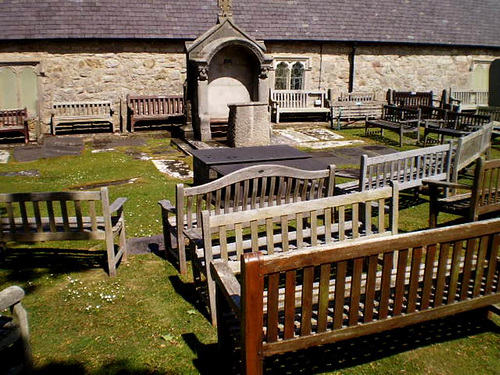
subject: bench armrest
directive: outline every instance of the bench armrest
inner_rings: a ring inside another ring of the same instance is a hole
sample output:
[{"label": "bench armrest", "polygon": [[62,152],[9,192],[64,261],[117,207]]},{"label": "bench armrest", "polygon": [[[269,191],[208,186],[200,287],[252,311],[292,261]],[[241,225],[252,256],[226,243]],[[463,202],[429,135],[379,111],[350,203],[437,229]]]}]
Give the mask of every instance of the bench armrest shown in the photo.
[{"label": "bench armrest", "polygon": [[468,185],[457,183],[444,181],[432,180],[422,180],[423,185],[428,185],[431,187],[441,187],[445,188],[462,189],[472,189],[472,187]]},{"label": "bench armrest", "polygon": [[117,198],[109,207],[110,213],[113,213],[121,209],[122,209],[123,204],[127,201],[127,198],[123,197],[119,197],[121,198]]},{"label": "bench armrest", "polygon": [[25,294],[22,288],[18,286],[11,286],[1,291],[0,292],[0,312],[7,309],[21,301]]},{"label": "bench armrest", "polygon": [[212,262],[210,265],[210,269],[213,278],[219,290],[223,293],[231,308],[241,320],[240,312],[241,308],[241,286],[234,274],[226,262],[218,261],[220,262]]},{"label": "bench armrest", "polygon": [[171,200],[162,200],[157,202],[160,205],[161,209],[174,214],[177,212],[176,208],[172,204],[170,201]]}]

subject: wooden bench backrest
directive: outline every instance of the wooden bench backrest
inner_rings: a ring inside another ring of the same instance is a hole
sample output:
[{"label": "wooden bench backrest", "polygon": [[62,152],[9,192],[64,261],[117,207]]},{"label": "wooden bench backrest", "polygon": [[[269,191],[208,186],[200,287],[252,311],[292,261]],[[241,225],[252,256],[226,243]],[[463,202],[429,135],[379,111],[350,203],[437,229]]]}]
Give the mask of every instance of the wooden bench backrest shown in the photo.
[{"label": "wooden bench backrest", "polygon": [[451,166],[452,154],[452,146],[449,142],[448,144],[429,147],[372,157],[368,157],[366,154],[361,156],[359,190],[363,191],[386,186],[392,181],[398,182],[400,190],[421,186],[424,179],[446,180],[449,176]]},{"label": "wooden bench backrest", "polygon": [[0,110],[0,127],[13,125],[16,126],[24,126],[25,122],[27,119],[27,109],[25,108],[23,109]]},{"label": "wooden bench backrest", "polygon": [[102,226],[111,225],[109,211],[109,202],[108,189],[104,187],[97,191],[53,192],[47,192],[0,194],[0,239],[21,241],[25,240],[32,241],[46,241],[68,239],[68,236],[74,239],[103,239],[102,232],[106,229]]},{"label": "wooden bench backrest", "polygon": [[478,115],[466,113],[458,112],[448,112],[447,119],[448,127],[453,127],[454,129],[466,131],[476,131],[482,126],[490,122],[491,120],[490,116]]},{"label": "wooden bench backrest", "polygon": [[413,120],[421,120],[421,110],[419,109],[407,108],[397,107],[389,105],[384,105],[383,108],[382,119],[385,120],[398,123],[402,121]]},{"label": "wooden bench backrest", "polygon": [[476,115],[481,115],[490,116],[492,121],[500,121],[500,107],[479,106],[476,111]]},{"label": "wooden bench backrest", "polygon": [[373,92],[350,92],[348,93],[341,93],[337,100],[340,102],[367,102],[374,101],[375,99],[375,93]]},{"label": "wooden bench backrest", "polygon": [[317,107],[324,107],[326,104],[327,95],[326,91],[320,90],[277,90],[271,89],[271,100],[276,103],[280,109],[287,108],[311,108],[316,106],[314,101],[319,100],[321,104]]},{"label": "wooden bench backrest", "polygon": [[447,118],[447,114],[449,110],[443,108],[430,106],[418,106],[421,110],[421,117],[423,120],[425,119],[440,120],[444,120]]},{"label": "wooden bench backrest", "polygon": [[[211,215],[206,211],[202,211],[203,247],[207,263],[211,260],[213,254],[218,254],[222,260],[239,260],[240,255],[246,252],[264,251],[269,254],[328,244],[349,239],[357,239],[368,236],[383,236],[397,233],[398,221],[398,190],[396,184],[391,187],[312,200],[221,215]],[[386,204],[390,205],[390,215],[385,214]]]},{"label": "wooden bench backrest", "polygon": [[160,115],[178,115],[184,113],[184,97],[181,95],[172,95],[150,96],[127,95],[127,100],[128,106],[132,113],[137,116]]},{"label": "wooden bench backrest", "polygon": [[391,104],[402,107],[417,108],[422,105],[425,106],[433,106],[433,91],[425,92],[397,91],[389,90],[387,96],[388,104]]},{"label": "wooden bench backrest", "polygon": [[477,220],[480,215],[500,210],[500,159],[495,159],[486,161],[482,158],[480,158],[477,165],[474,180],[472,191],[471,206],[471,211],[474,215],[473,220]]},{"label": "wooden bench backrest", "polygon": [[53,116],[57,117],[72,116],[78,117],[79,116],[91,117],[96,116],[110,116],[112,111],[111,106],[111,102],[107,101],[96,101],[94,102],[69,102],[53,103],[53,109],[52,107]]},{"label": "wooden bench backrest", "polygon": [[185,188],[183,184],[178,184],[176,189],[177,227],[182,229],[184,225],[189,229],[193,228],[202,211],[207,210],[212,214],[220,214],[225,212],[240,211],[303,200],[315,199],[333,195],[334,191],[335,167],[331,165],[328,169],[316,171],[301,170],[285,166],[273,165],[258,165],[242,169],[205,184],[197,186]]},{"label": "wooden bench backrest", "polygon": [[327,247],[267,256],[249,252],[242,257],[241,311],[243,351],[248,373],[261,373],[261,359],[257,353],[266,356],[396,328],[466,311],[500,302],[500,268],[498,262],[500,242],[500,219],[490,220],[375,239],[369,239],[352,243],[341,243]]},{"label": "wooden bench backrest", "polygon": [[491,122],[482,126],[480,129],[462,137],[458,138],[455,157],[453,164],[453,175],[450,181],[457,182],[458,176],[458,172],[473,162],[481,157],[484,153],[488,151],[491,146],[491,140],[493,128],[493,123]]}]

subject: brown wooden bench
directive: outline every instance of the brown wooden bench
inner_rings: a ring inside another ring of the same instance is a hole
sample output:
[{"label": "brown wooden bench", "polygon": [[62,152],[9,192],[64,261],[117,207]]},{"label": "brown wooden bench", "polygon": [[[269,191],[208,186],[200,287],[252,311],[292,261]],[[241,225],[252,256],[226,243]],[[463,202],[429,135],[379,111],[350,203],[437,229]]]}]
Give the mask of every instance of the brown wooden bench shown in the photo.
[{"label": "brown wooden bench", "polygon": [[293,202],[294,201],[315,199],[333,195],[334,190],[335,168],[332,164],[328,169],[316,171],[302,170],[284,166],[267,164],[248,167],[238,170],[216,180],[198,186],[186,187],[182,184],[177,184],[175,207],[168,199],[158,202],[161,208],[164,239],[166,251],[178,262],[180,273],[185,274],[187,269],[186,256],[186,245],[190,239],[185,235],[187,230],[194,236],[193,230],[199,233],[197,237],[201,237],[201,227],[199,221],[202,210],[208,210],[214,215],[236,211],[244,211],[254,208]]},{"label": "brown wooden bench", "polygon": [[410,108],[418,108],[421,106],[434,106],[434,96],[432,91],[425,92],[407,91],[398,91],[389,89],[387,93],[387,104],[401,107]]},{"label": "brown wooden bench", "polygon": [[[32,358],[31,349],[29,341],[29,329],[27,313],[21,302],[25,295],[23,289],[18,286],[11,286],[0,291],[0,357],[3,358],[0,368],[3,374],[30,374],[32,369]],[[19,355],[11,350],[15,348],[21,351]]]},{"label": "brown wooden bench", "polygon": [[365,120],[365,136],[368,135],[370,128],[381,128],[381,137],[385,129],[399,134],[399,144],[401,148],[403,145],[403,137],[407,134],[412,134],[416,135],[417,143],[419,142],[419,126],[421,119],[421,113],[420,109],[417,109],[398,107],[388,105],[384,105],[381,119]]},{"label": "brown wooden bench", "polygon": [[[500,159],[486,161],[481,157],[477,163],[475,170],[473,185],[471,186],[454,182],[438,181],[425,181],[429,186],[430,205],[429,214],[429,227],[433,228],[437,226],[438,213],[445,212],[463,216],[469,221],[473,221],[478,220],[479,216],[495,212],[500,210]],[[471,192],[450,195],[443,197],[439,191],[440,188],[453,189],[466,189]]]},{"label": "brown wooden bench", "polygon": [[[126,259],[127,254],[123,205],[127,198],[118,198],[110,205],[109,200],[108,188],[104,187],[97,191],[51,192],[43,192],[0,194],[0,244],[11,241],[30,242],[74,240],[104,240],[106,244],[107,254],[108,271],[110,276],[115,276],[117,265],[121,258]],[[114,238],[119,236],[119,249],[115,252]]]},{"label": "brown wooden bench", "polygon": [[339,243],[324,247],[264,256],[258,253],[245,253],[241,260],[241,282],[225,262],[212,262],[211,269],[216,283],[219,320],[218,339],[220,347],[229,358],[233,355],[234,321],[230,315],[235,313],[241,338],[242,374],[263,374],[263,358],[278,354],[349,339],[419,323],[489,306],[500,302],[499,268],[500,218],[449,227],[402,234],[381,238]]},{"label": "brown wooden bench", "polygon": [[446,137],[458,138],[480,129],[484,125],[488,124],[491,120],[490,116],[478,115],[466,113],[462,113],[451,111],[447,111],[445,117],[442,119],[432,119],[423,121],[424,125],[424,147],[427,145],[429,134],[436,134],[440,140],[443,144]]},{"label": "brown wooden bench", "polygon": [[148,121],[167,120],[173,117],[185,117],[184,99],[182,95],[169,95],[151,96],[127,95],[127,102],[130,119],[130,131],[134,133],[135,125],[138,121]]},{"label": "brown wooden bench", "polygon": [[52,110],[52,135],[56,135],[57,131],[64,130],[76,131],[82,129],[87,129],[91,126],[104,124],[113,131],[113,113],[111,101],[93,101],[91,102],[67,102],[53,103]]},{"label": "brown wooden bench", "polygon": [[[202,225],[203,233],[197,246],[193,248],[193,264],[194,280],[202,289],[203,283],[202,276],[206,277],[206,285],[208,289],[208,303],[213,325],[217,324],[215,292],[215,284],[211,276],[209,268],[211,262],[225,262],[235,275],[240,272],[240,257],[242,253],[262,251],[266,256],[276,253],[294,251],[309,247],[324,246],[337,242],[350,240],[354,241],[366,237],[380,237],[395,234],[398,230],[398,190],[397,183],[393,186],[367,191],[281,205],[219,215],[211,215],[206,211],[202,211]],[[384,211],[389,207],[389,215]]]},{"label": "brown wooden bench", "polygon": [[27,109],[26,108],[22,109],[0,110],[0,133],[21,133],[24,135],[25,143],[29,143],[29,131],[27,119]]}]

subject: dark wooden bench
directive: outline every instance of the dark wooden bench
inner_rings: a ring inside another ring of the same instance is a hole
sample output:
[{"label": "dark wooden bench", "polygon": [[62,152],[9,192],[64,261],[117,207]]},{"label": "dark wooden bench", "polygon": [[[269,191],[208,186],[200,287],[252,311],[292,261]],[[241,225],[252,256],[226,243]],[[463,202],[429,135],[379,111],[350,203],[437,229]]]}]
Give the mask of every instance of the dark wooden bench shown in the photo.
[{"label": "dark wooden bench", "polygon": [[187,271],[186,255],[186,246],[189,242],[186,232],[195,237],[201,237],[201,226],[199,220],[202,210],[208,210],[213,215],[219,215],[224,213],[284,204],[296,201],[315,199],[333,195],[334,190],[335,168],[332,164],[328,169],[314,171],[302,170],[284,166],[267,164],[243,168],[213,181],[198,186],[186,187],[182,184],[177,184],[175,207],[168,199],[158,202],[161,208],[164,239],[166,251],[177,260],[181,274]]},{"label": "dark wooden bench", "polygon": [[381,238],[339,243],[319,249],[311,249],[264,256],[258,253],[245,253],[241,259],[241,280],[239,281],[225,262],[215,262],[210,266],[217,285],[217,296],[219,320],[218,331],[219,345],[228,359],[234,354],[234,314],[239,328],[236,332],[241,336],[242,374],[263,374],[263,358],[279,354],[354,338],[487,307],[500,302],[499,268],[500,218],[449,227],[402,234]]},{"label": "dark wooden bench", "polygon": [[173,117],[185,117],[184,99],[182,95],[167,95],[151,96],[127,95],[127,102],[130,119],[130,131],[134,133],[135,125],[138,121],[150,121],[167,120]]},{"label": "dark wooden bench", "polygon": [[104,124],[113,131],[113,113],[111,101],[93,101],[91,102],[67,102],[53,103],[51,119],[52,119],[52,135],[56,135],[57,131],[64,130],[75,131],[81,129],[87,129],[91,126]]},{"label": "dark wooden bench", "polygon": [[443,119],[432,119],[423,121],[424,125],[424,148],[427,144],[429,135],[435,133],[443,144],[445,137],[450,137],[455,138],[464,136],[480,129],[483,125],[488,124],[491,120],[490,116],[478,115],[466,113],[462,113],[451,111],[447,111]]},{"label": "dark wooden bench", "polygon": [[[121,258],[126,259],[127,254],[123,205],[127,198],[118,198],[110,205],[109,200],[108,188],[104,187],[97,191],[50,192],[15,193],[11,194],[6,193],[0,194],[0,245],[11,241],[30,242],[74,240],[104,240],[106,244],[107,254],[108,271],[110,276],[115,276],[117,265]],[[114,238],[119,236],[119,250],[115,251]]]},{"label": "dark wooden bench", "polygon": [[434,96],[432,91],[425,92],[405,91],[397,91],[389,89],[387,93],[387,104],[401,107],[410,108],[418,108],[421,106],[434,106]]},{"label": "dark wooden bench", "polygon": [[[454,182],[438,181],[425,181],[429,186],[430,205],[429,212],[429,228],[437,227],[437,220],[440,212],[445,212],[463,216],[469,221],[476,221],[482,215],[492,213],[500,210],[500,159],[486,161],[481,157],[477,162],[474,175],[474,180],[472,186],[462,184]],[[438,190],[443,189],[466,189],[471,191],[464,193],[451,194],[447,196],[442,196]]]},{"label": "dark wooden bench", "polygon": [[[237,275],[240,271],[240,257],[243,253],[261,251],[265,254],[284,253],[310,247],[321,247],[344,241],[355,241],[367,237],[381,237],[396,234],[398,230],[398,193],[397,183],[393,186],[367,191],[281,205],[219,215],[211,215],[206,211],[202,211],[202,224],[203,234],[193,256],[193,270],[195,283],[205,275],[208,288],[208,303],[213,325],[217,324],[215,292],[215,284],[210,273],[209,267],[211,262],[223,262]],[[386,214],[386,207],[389,207],[389,214]]]},{"label": "dark wooden bench", "polygon": [[401,148],[403,145],[403,137],[408,134],[412,134],[416,135],[417,143],[419,142],[419,126],[421,119],[421,109],[416,109],[399,107],[388,105],[383,106],[382,116],[380,119],[366,120],[365,123],[365,135],[368,135],[370,128],[381,128],[381,136],[383,136],[384,129],[385,130],[393,131],[399,135],[399,144]]},{"label": "dark wooden bench", "polygon": [[22,109],[0,110],[0,133],[21,133],[24,135],[25,143],[29,143],[29,131],[27,119],[27,109],[26,108]]},{"label": "dark wooden bench", "polygon": [[[25,295],[24,291],[18,286],[11,286],[0,291],[0,358],[3,358],[0,368],[3,374],[30,374],[32,370],[32,358],[31,349],[29,341],[29,327],[27,314],[21,302]],[[21,350],[21,354],[12,351],[13,348]]]}]

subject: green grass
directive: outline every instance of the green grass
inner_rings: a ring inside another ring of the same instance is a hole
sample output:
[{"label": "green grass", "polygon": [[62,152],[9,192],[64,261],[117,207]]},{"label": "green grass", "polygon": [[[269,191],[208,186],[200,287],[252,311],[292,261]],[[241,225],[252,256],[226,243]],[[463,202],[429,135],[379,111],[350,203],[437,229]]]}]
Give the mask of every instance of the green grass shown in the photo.
[{"label": "green grass", "polygon": [[[89,248],[102,249],[101,243],[73,242],[38,244],[28,253],[26,244],[17,244],[9,253],[5,265],[0,267],[0,289],[17,283],[28,293],[23,302],[29,314],[36,374],[68,373],[73,374],[180,374],[212,373],[222,359],[218,357],[216,331],[202,313],[193,291],[190,276],[180,276],[171,264],[155,254],[131,255],[127,263],[120,265],[117,278],[108,278],[102,267],[100,252],[87,252]],[[277,357],[267,362],[269,373],[294,372],[304,373],[373,374],[405,373],[410,374],[497,374],[500,367],[500,318],[488,321],[475,318],[454,319],[404,330]],[[173,200],[176,180],[159,173],[150,161],[133,158],[135,154],[157,155],[159,150],[170,158],[182,158],[188,162],[193,162],[169,146],[169,138],[150,137],[145,146],[119,148],[113,152],[93,153],[89,142],[83,155],[62,157],[27,163],[10,162],[0,166],[0,173],[34,169],[40,171],[40,177],[0,177],[0,192],[69,190],[92,184],[135,178],[135,183],[109,186],[112,198],[126,195],[127,238],[161,234],[160,211],[156,201],[167,198]],[[428,210],[427,197],[421,195],[418,200],[411,194],[401,194],[400,232],[426,228]],[[340,131],[350,137],[366,140],[362,128]],[[41,247],[74,249],[61,256]],[[493,157],[500,157],[498,143],[493,151]],[[453,219],[443,216],[440,220]]]}]

